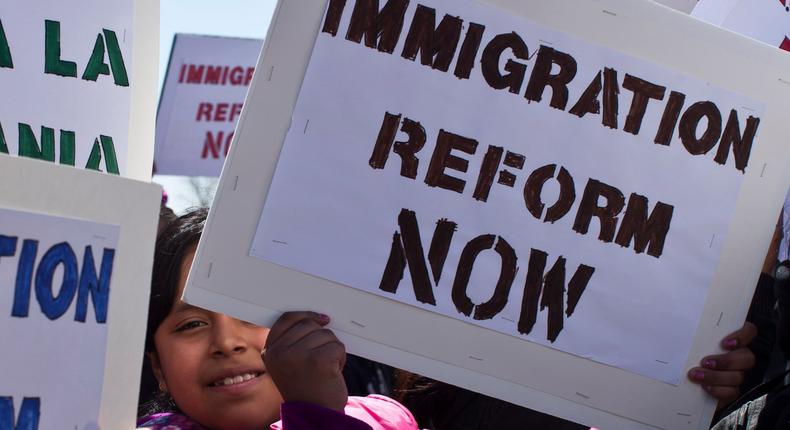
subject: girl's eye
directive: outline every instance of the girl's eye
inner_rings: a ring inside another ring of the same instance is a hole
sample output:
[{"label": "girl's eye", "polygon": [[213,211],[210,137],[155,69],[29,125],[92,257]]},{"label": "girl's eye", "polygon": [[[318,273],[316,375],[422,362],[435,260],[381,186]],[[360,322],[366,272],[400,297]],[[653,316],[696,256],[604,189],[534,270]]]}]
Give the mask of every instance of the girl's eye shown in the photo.
[{"label": "girl's eye", "polygon": [[202,321],[198,320],[193,320],[185,323],[177,327],[175,331],[177,332],[181,332],[197,328],[206,325],[206,323]]}]

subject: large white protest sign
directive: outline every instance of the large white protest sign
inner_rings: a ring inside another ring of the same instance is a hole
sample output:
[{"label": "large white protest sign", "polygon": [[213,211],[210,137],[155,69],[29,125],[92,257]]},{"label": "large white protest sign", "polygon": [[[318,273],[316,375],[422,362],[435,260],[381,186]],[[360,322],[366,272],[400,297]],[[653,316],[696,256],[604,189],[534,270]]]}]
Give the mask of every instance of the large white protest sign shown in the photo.
[{"label": "large white protest sign", "polygon": [[176,34],[174,41],[157,117],[155,164],[157,174],[193,176],[219,176],[228,151],[262,44],[263,40],[182,34]]},{"label": "large white protest sign", "polygon": [[[366,1],[332,1],[308,10],[281,3],[259,64],[189,281],[186,300],[261,323],[271,323],[279,311],[309,308],[334,316],[332,328],[353,352],[569,419],[605,428],[702,428],[708,425],[714,403],[683,375],[727,333],[741,324],[774,222],[787,159],[777,139],[787,133],[781,113],[788,105],[790,89],[780,81],[790,61],[764,46],[710,26],[656,4],[623,0],[554,2],[388,1],[380,11]],[[732,65],[733,52],[761,59],[756,63]],[[747,80],[759,72],[777,79]],[[269,157],[280,155],[276,170]]]},{"label": "large white protest sign", "polygon": [[149,178],[153,151],[150,141],[153,135],[156,82],[156,49],[158,0],[139,1],[125,0],[80,2],[79,7],[67,2],[9,0],[0,9],[0,88],[7,102],[0,107],[0,152],[143,179]]},{"label": "large white protest sign", "polygon": [[[482,67],[472,64],[476,51],[460,52],[455,73],[448,69],[454,45],[427,69],[390,52],[370,56],[370,48],[324,31],[318,38],[284,147],[252,247],[252,254],[268,261],[546,345],[673,384],[679,382],[726,234],[763,110],[760,103],[727,92],[701,81],[476,5],[465,7],[439,3],[441,13],[463,16],[480,27]],[[504,75],[497,68],[505,49],[517,52]],[[530,46],[511,32],[551,42],[551,46]],[[402,52],[419,52],[421,41],[418,37],[407,39]],[[407,18],[404,27],[412,36],[421,30]],[[485,111],[462,101],[484,99]],[[535,51],[537,56],[528,75],[525,60]],[[393,93],[391,84],[400,79],[409,83]],[[341,21],[324,26],[336,33]],[[609,333],[609,340],[603,343],[597,334]]]},{"label": "large white protest sign", "polygon": [[161,190],[160,186],[29,160],[0,157],[0,179],[7,185],[0,190],[0,310],[0,339],[4,352],[0,374],[0,429],[66,429],[133,428],[134,424],[145,333],[145,316],[150,280],[151,264]]}]

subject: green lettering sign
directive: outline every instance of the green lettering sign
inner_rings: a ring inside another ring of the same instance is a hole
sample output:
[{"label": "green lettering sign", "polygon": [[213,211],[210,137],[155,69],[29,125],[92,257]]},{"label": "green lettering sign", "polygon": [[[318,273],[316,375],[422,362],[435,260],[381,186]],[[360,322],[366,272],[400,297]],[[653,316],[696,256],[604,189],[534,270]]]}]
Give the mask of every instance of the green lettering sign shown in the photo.
[{"label": "green lettering sign", "polygon": [[2,127],[1,123],[0,126],[0,153],[9,154],[7,146],[6,141]]},{"label": "green lettering sign", "polygon": [[[55,162],[55,138],[54,129],[42,126],[41,129],[41,146],[40,148],[30,125],[19,123],[19,156]],[[60,130],[60,150],[59,163],[63,165],[75,166],[75,132],[66,130]],[[0,146],[0,152],[5,148],[5,153],[8,153],[6,146]],[[5,145],[4,138],[2,144]]]},{"label": "green lettering sign", "polygon": [[117,37],[115,32],[105,29],[103,31],[105,37],[110,64],[114,80],[116,85],[120,86],[129,87],[129,82],[128,77],[124,61],[118,41]]},{"label": "green lettering sign", "polygon": [[60,148],[59,161],[61,165],[75,166],[75,135],[74,131],[60,130]]},{"label": "green lettering sign", "polygon": [[45,73],[50,74],[67,77],[77,77],[77,66],[75,62],[69,61],[64,61],[60,59],[61,52],[60,29],[60,22],[57,21],[45,20]]},{"label": "green lettering sign", "polygon": [[99,74],[110,76],[110,67],[104,62],[105,52],[105,46],[104,39],[101,34],[97,35],[97,36],[93,51],[87,65],[82,77],[83,80],[96,81]]},{"label": "green lettering sign", "polygon": [[101,153],[103,151],[105,155],[105,166],[108,173],[119,175],[119,170],[113,141],[111,137],[107,136],[101,135],[99,139],[96,139],[90,154],[86,165],[86,169],[100,171]]},{"label": "green lettering sign", "polygon": [[18,127],[19,133],[19,156],[43,160],[53,162],[55,161],[55,148],[54,129],[43,126],[41,128],[41,147],[39,147],[36,137],[31,128],[28,124],[19,123]]},{"label": "green lettering sign", "polygon": [[[102,34],[98,34],[92,53],[85,70],[82,79],[92,81],[96,81],[99,75],[110,75],[111,69],[115,84],[119,86],[129,86],[128,77],[123,58],[116,35],[113,31],[104,29]],[[109,58],[110,64],[105,63],[105,50]]]},{"label": "green lettering sign", "polygon": [[9,45],[2,25],[2,21],[0,21],[0,68],[13,68],[13,63]]}]

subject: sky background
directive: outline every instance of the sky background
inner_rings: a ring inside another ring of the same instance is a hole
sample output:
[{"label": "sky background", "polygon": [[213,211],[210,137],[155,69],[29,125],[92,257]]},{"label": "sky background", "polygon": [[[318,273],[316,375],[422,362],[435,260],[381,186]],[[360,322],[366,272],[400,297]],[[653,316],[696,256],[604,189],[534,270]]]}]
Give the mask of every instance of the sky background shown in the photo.
[{"label": "sky background", "polygon": [[[159,81],[160,95],[175,33],[185,33],[254,38],[263,39],[266,35],[277,1],[272,0],[160,0],[160,56]],[[156,175],[153,181],[163,185],[169,197],[168,205],[179,214],[189,207],[197,205],[199,201],[193,187],[188,178],[183,177]],[[200,186],[210,186],[213,180],[201,178],[194,181]]]}]

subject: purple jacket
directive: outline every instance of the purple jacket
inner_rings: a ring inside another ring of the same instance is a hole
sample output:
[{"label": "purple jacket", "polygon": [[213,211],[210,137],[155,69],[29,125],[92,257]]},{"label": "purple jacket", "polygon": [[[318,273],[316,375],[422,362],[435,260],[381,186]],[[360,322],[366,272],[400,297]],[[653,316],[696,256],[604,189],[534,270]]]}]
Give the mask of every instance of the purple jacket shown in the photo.
[{"label": "purple jacket", "polygon": [[[308,403],[296,402],[286,402],[281,405],[281,421],[275,423],[270,426],[270,430],[417,430],[416,421],[408,410],[397,402],[387,397],[375,395],[365,397],[350,397],[343,413]],[[206,430],[202,426],[184,415],[172,413],[167,413],[147,416],[138,420],[137,428],[155,430]]]}]

